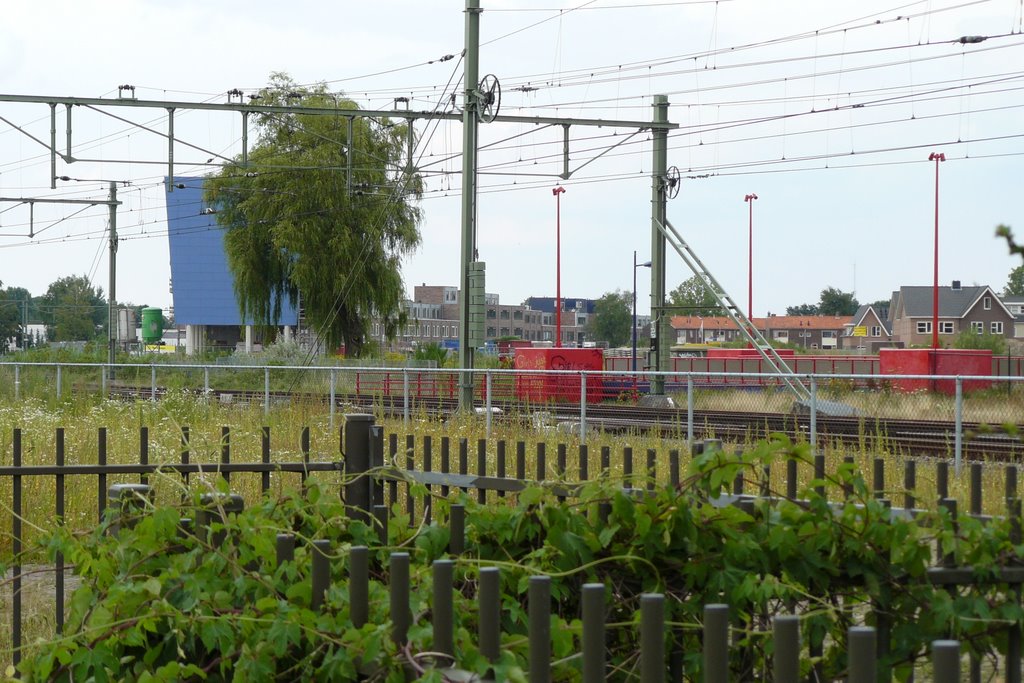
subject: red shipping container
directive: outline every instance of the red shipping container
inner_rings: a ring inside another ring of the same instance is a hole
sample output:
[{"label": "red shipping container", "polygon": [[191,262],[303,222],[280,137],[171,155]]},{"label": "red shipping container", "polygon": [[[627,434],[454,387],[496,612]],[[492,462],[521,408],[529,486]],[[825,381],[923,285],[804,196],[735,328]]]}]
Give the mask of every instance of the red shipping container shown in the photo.
[{"label": "red shipping container", "polygon": [[[603,350],[587,348],[515,348],[515,366],[517,370],[566,370],[602,372],[604,365]],[[534,402],[580,402],[581,374],[516,374],[516,394],[519,399]],[[600,375],[588,375],[586,379],[586,395],[588,404],[602,401],[603,383]]]},{"label": "red shipping container", "polygon": [[[990,376],[992,367],[992,352],[988,350],[946,349],[879,349],[879,370],[880,374],[901,375]],[[955,394],[955,380],[900,379],[892,381],[893,386],[899,390],[907,392],[932,390],[951,395]],[[987,389],[992,385],[991,381],[981,380],[963,381],[963,391]]]}]

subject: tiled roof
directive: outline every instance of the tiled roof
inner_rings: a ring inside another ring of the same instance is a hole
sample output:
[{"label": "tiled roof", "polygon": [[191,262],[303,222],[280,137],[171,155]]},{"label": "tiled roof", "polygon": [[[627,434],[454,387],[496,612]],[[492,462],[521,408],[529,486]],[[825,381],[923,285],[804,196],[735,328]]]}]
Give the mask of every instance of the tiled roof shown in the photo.
[{"label": "tiled roof", "polygon": [[[962,317],[985,291],[990,288],[982,286],[969,286],[955,290],[947,285],[938,287],[939,300],[938,313],[939,317]],[[933,286],[905,286],[900,289],[903,305],[903,316],[908,317],[920,317],[932,315],[933,301]]]}]

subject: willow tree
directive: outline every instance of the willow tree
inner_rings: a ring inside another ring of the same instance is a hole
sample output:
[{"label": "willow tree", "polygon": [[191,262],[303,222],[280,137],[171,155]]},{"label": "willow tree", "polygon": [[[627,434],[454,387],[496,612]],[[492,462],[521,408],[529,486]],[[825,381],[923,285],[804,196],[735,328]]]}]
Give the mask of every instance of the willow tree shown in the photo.
[{"label": "willow tree", "polygon": [[259,114],[256,119],[257,139],[244,165],[240,157],[205,182],[205,199],[216,211],[218,223],[226,229],[225,247],[242,316],[263,325],[276,325],[285,296],[301,305],[306,321],[330,349],[344,343],[349,354],[359,355],[374,319],[382,323],[387,336],[392,339],[406,320],[401,305],[405,291],[399,261],[419,244],[421,178],[407,169],[405,156],[408,131],[405,124],[349,115],[358,105],[322,85],[298,88],[285,74],[276,74],[254,100],[255,104],[331,108],[338,114],[303,113]]}]

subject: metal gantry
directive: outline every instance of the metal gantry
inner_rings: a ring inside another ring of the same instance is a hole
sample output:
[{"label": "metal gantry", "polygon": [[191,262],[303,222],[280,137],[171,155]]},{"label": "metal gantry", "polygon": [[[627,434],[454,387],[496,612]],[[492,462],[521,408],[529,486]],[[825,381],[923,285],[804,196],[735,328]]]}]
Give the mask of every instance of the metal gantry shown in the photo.
[{"label": "metal gantry", "polygon": [[[98,112],[167,140],[167,192],[174,192],[176,144],[204,153],[226,165],[235,164],[250,168],[248,126],[251,115],[292,114],[344,117],[351,123],[356,118],[404,118],[411,131],[415,121],[449,120],[463,122],[462,217],[460,275],[460,405],[464,410],[472,407],[474,344],[473,325],[483,322],[474,318],[474,302],[483,316],[483,291],[479,295],[480,302],[471,301],[470,291],[483,289],[483,264],[477,251],[477,184],[478,124],[492,122],[534,125],[540,128],[555,126],[563,127],[563,171],[558,177],[564,180],[643,130],[652,132],[654,140],[654,162],[652,174],[652,310],[658,313],[653,327],[655,352],[651,370],[667,370],[671,337],[670,319],[664,314],[665,278],[665,242],[656,225],[665,223],[667,132],[679,126],[668,121],[668,101],[665,95],[654,96],[655,115],[649,121],[613,119],[500,115],[500,85],[493,75],[479,79],[479,40],[480,0],[466,0],[464,102],[462,112],[344,109],[320,106],[243,104],[240,90],[228,91],[225,103],[136,99],[133,86],[118,86],[118,98],[91,98],[32,95],[0,94],[0,102],[45,105],[50,109],[50,140],[44,141],[6,119],[1,120],[49,151],[52,189],[56,189],[58,158],[66,164],[99,161],[107,163],[163,163],[136,159],[88,159],[74,155],[72,112],[75,108]],[[241,162],[176,137],[174,126],[176,113],[195,110],[232,113],[242,116]],[[633,133],[571,170],[569,129],[573,126],[635,129]],[[167,114],[165,132],[111,113],[110,108],[162,110]],[[57,134],[58,108],[64,108],[65,149],[58,150]],[[405,171],[415,172],[412,143],[408,145]],[[655,392],[664,392],[664,382],[656,379]],[[347,170],[351,180],[351,158]],[[92,202],[107,205],[110,200]]]}]

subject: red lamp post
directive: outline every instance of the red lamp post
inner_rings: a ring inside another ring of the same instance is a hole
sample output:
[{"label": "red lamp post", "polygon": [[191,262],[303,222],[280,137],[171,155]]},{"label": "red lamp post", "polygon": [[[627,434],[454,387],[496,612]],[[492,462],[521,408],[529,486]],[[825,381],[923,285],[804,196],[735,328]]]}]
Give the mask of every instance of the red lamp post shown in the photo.
[{"label": "red lamp post", "polygon": [[556,338],[555,347],[562,347],[561,326],[561,312],[562,306],[560,292],[560,197],[565,191],[564,187],[558,186],[552,190],[553,194],[556,198]]},{"label": "red lamp post", "polygon": [[933,281],[933,305],[932,328],[932,349],[938,349],[938,310],[939,306],[938,281],[938,265],[939,261],[938,250],[939,244],[938,240],[939,220],[939,162],[945,162],[945,154],[933,152],[929,155],[928,161],[935,161],[934,234],[934,258]]},{"label": "red lamp post", "polygon": [[753,320],[752,301],[752,217],[753,201],[759,197],[754,193],[745,195],[744,201],[749,204],[748,237],[748,319]]}]

